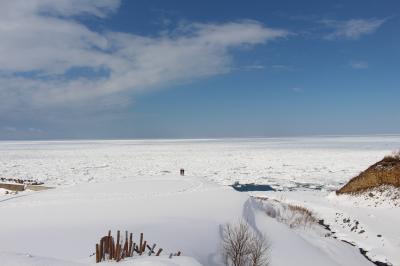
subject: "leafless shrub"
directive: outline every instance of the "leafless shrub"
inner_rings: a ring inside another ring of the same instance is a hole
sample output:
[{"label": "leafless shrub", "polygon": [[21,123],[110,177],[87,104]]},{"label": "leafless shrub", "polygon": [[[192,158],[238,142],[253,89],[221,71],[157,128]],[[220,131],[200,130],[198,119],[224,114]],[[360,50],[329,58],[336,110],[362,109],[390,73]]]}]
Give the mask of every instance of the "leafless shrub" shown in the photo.
[{"label": "leafless shrub", "polygon": [[251,243],[250,264],[250,265],[255,266],[265,266],[269,265],[270,257],[269,255],[270,245],[265,236],[261,236],[254,233],[253,234]]},{"label": "leafless shrub", "polygon": [[255,233],[246,222],[242,221],[235,224],[227,224],[222,227],[222,242],[223,256],[225,264],[231,266],[265,266],[269,265],[269,256],[270,246],[266,238]]}]

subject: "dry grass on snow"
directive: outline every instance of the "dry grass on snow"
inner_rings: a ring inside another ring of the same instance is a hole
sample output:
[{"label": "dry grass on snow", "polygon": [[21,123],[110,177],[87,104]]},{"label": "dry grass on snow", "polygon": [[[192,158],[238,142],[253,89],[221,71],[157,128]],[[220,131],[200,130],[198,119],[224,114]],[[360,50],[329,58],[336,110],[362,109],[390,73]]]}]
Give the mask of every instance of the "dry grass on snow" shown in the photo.
[{"label": "dry grass on snow", "polygon": [[344,194],[361,193],[380,186],[388,185],[400,188],[400,151],[398,151],[389,156],[384,157],[382,160],[374,164],[364,171],[357,176],[352,179],[345,185],[337,191],[337,194]]},{"label": "dry grass on snow", "polygon": [[318,219],[315,218],[312,212],[308,209],[302,206],[287,203],[283,201],[279,201],[274,199],[270,199],[265,197],[254,197],[262,202],[263,202],[263,207],[265,211],[268,216],[277,220],[278,221],[288,225],[291,228],[307,228],[313,225],[318,223]]}]

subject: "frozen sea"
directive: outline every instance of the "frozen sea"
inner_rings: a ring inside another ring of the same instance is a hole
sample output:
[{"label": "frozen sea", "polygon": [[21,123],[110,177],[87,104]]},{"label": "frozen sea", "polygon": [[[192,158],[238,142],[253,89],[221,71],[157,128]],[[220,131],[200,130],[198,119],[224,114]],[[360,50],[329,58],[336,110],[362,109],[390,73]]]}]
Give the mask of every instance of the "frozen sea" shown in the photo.
[{"label": "frozen sea", "polygon": [[223,185],[230,185],[237,181],[244,183],[269,184],[278,189],[301,189],[305,187],[325,189],[334,189],[373,163],[400,147],[400,136],[328,136],[322,137],[273,138],[230,139],[178,140],[112,140],[48,141],[0,141],[0,177],[10,178],[37,179],[50,185],[65,186],[82,183],[126,180],[129,181],[137,177],[175,175],[184,167],[187,176],[202,177]]}]

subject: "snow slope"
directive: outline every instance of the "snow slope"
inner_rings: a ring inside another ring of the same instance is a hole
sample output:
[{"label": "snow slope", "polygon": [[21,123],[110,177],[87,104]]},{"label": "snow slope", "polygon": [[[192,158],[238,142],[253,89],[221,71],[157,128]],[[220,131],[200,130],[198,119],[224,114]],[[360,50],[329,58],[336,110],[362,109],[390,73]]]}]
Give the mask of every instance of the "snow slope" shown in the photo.
[{"label": "snow slope", "polygon": [[[90,256],[94,250],[94,244],[109,230],[126,229],[137,234],[135,239],[143,231],[146,239],[164,249],[164,255],[180,250],[184,255],[194,258],[204,265],[221,265],[220,248],[220,226],[228,222],[234,222],[240,219],[247,219],[255,230],[268,235],[272,245],[272,265],[280,266],[287,265],[309,265],[317,260],[322,265],[349,265],[345,262],[354,261],[353,265],[371,265],[355,248],[311,231],[298,232],[269,218],[246,193],[239,193],[230,188],[212,184],[199,178],[172,176],[137,178],[133,181],[84,184],[27,194],[26,196],[0,202],[1,223],[0,232],[0,252],[34,254],[40,265],[40,258],[51,257],[83,264],[92,264],[95,258]],[[154,265],[151,257],[142,260],[143,265]],[[343,259],[339,260],[331,254],[344,254]],[[162,262],[156,261],[161,265],[176,265]],[[176,263],[175,258],[171,260],[165,259],[169,263]],[[8,261],[14,261],[12,256]]]},{"label": "snow slope", "polygon": [[270,217],[266,217],[263,203],[252,198],[247,205],[250,223],[259,231],[266,234],[270,240],[272,245],[271,260],[271,265],[278,266],[301,265],[322,265],[326,266],[341,265],[374,265],[362,257],[357,249],[335,239],[330,237],[326,237],[326,231],[316,225],[310,227],[294,229],[290,228],[286,225]]},{"label": "snow slope", "polygon": [[87,257],[94,252],[94,244],[110,230],[129,230],[138,236],[140,232],[144,233],[147,240],[163,248],[165,253],[182,251],[184,255],[194,256],[206,265],[210,265],[218,248],[219,235],[218,231],[219,225],[241,216],[241,207],[247,198],[245,195],[236,193],[231,189],[207,184],[193,178],[168,177],[155,177],[139,178],[134,181],[85,184],[34,193],[8,201],[0,203],[0,211],[2,218],[0,250],[7,251],[29,253],[45,257],[50,255],[59,258],[71,260],[77,260]]},{"label": "snow slope", "polygon": [[303,206],[314,212],[319,219],[323,219],[325,224],[329,225],[331,229],[339,239],[345,240],[354,244],[366,250],[368,255],[371,259],[392,264],[396,266],[400,266],[400,230],[397,229],[400,222],[400,207],[384,202],[380,204],[371,204],[371,200],[363,197],[357,197],[345,195],[337,196],[334,192],[308,191],[297,191],[295,192],[278,192],[256,193],[257,196],[265,196],[272,199],[276,199],[281,201]]}]

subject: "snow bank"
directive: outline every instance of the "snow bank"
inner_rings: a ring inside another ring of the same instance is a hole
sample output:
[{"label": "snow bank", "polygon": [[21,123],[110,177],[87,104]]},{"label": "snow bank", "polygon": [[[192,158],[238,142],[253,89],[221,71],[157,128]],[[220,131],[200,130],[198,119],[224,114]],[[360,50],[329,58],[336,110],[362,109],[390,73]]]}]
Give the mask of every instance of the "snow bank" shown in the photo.
[{"label": "snow bank", "polygon": [[175,257],[171,259],[163,257],[154,257],[136,258],[119,262],[120,263],[110,262],[102,262],[101,264],[91,263],[81,263],[51,258],[33,256],[28,254],[8,253],[0,252],[0,259],[1,265],[14,266],[84,266],[95,265],[99,266],[114,265],[123,265],[146,266],[201,266],[198,262],[192,258],[183,256],[181,257]]},{"label": "snow bank", "polygon": [[395,187],[390,185],[382,185],[375,188],[372,188],[360,193],[348,194],[343,194],[337,195],[333,193],[330,195],[332,199],[338,198],[342,201],[348,201],[352,203],[356,207],[360,206],[369,207],[382,207],[387,208],[400,207],[400,188]]},{"label": "snow bank", "polygon": [[335,239],[330,237],[326,237],[326,231],[317,226],[314,228],[305,228],[291,229],[288,225],[278,222],[276,219],[266,216],[265,211],[266,203],[255,199],[250,199],[247,205],[247,215],[249,223],[257,230],[261,233],[265,233],[271,244],[271,265],[278,266],[301,265],[322,265],[326,266],[335,265],[350,265],[354,266],[363,265],[374,265],[359,254],[358,249]]},{"label": "snow bank", "polygon": [[314,191],[297,191],[293,192],[287,192],[257,193],[258,196],[263,196],[303,206],[314,212],[319,219],[323,219],[325,224],[328,224],[336,237],[354,244],[362,248],[367,251],[367,256],[373,260],[382,262],[391,263],[396,266],[400,265],[400,232],[397,227],[400,223],[400,208],[384,202],[380,204],[371,204],[373,200],[362,196],[355,197],[347,195],[336,196],[334,192],[330,193]]},{"label": "snow bank", "polygon": [[0,252],[0,259],[1,265],[12,266],[84,266],[84,264],[67,261],[51,258],[42,257],[38,257],[27,254],[14,253],[10,253]]},{"label": "snow bank", "polygon": [[94,264],[98,266],[107,265],[112,265],[119,266],[117,265],[127,266],[131,265],[136,266],[202,266],[195,259],[188,257],[183,256],[181,257],[175,257],[171,259],[164,257],[152,257],[136,258],[119,262],[119,263],[112,262],[108,262],[100,264]]}]

